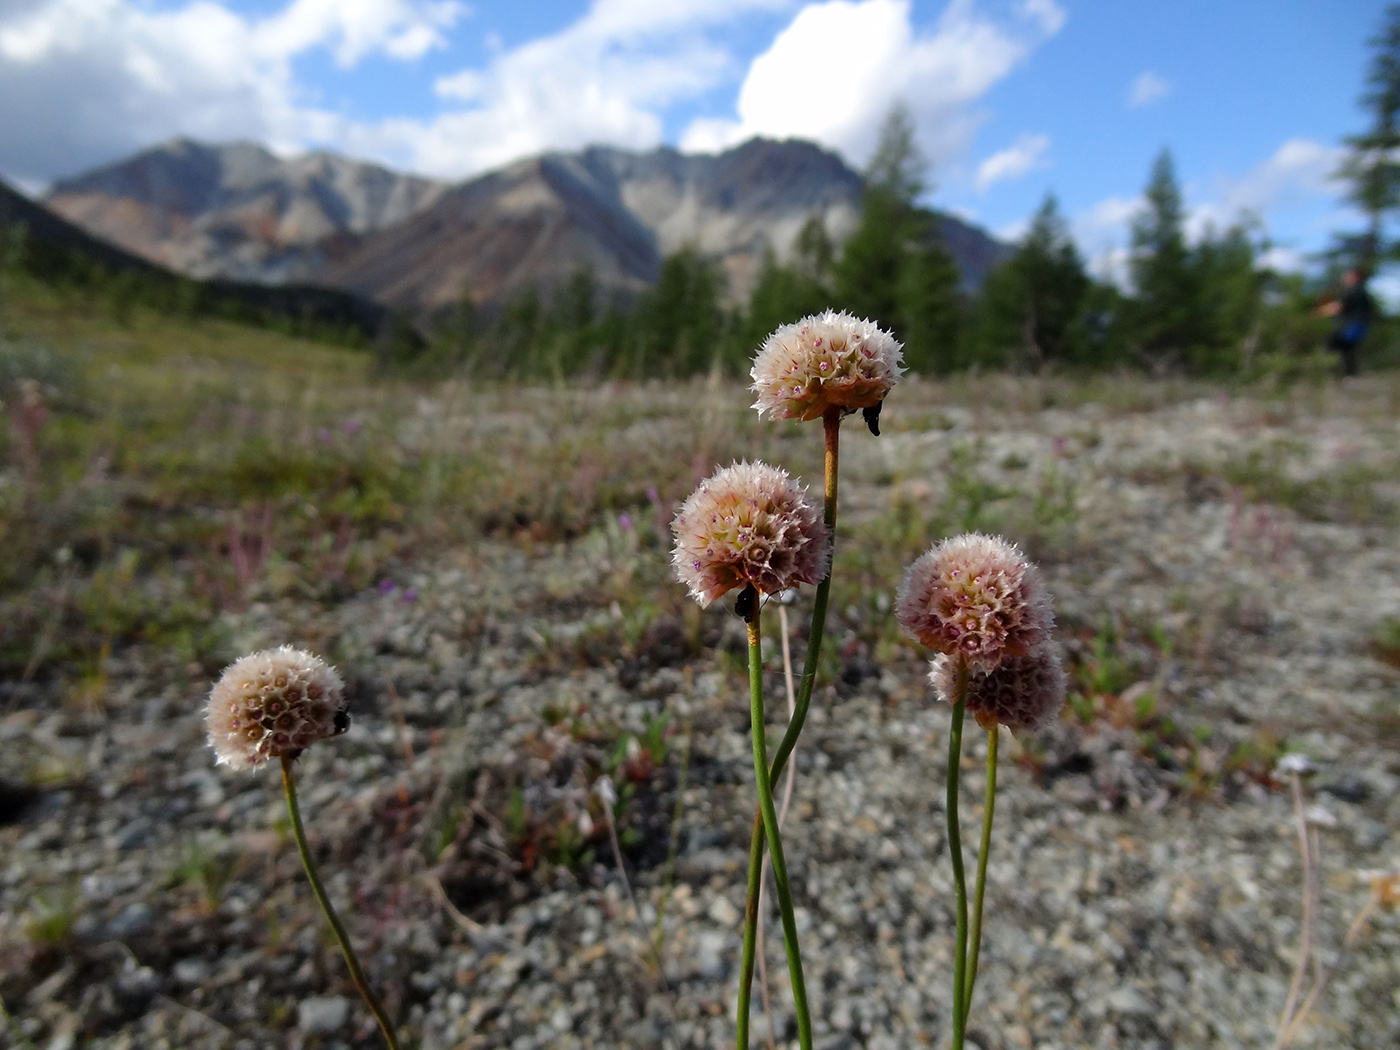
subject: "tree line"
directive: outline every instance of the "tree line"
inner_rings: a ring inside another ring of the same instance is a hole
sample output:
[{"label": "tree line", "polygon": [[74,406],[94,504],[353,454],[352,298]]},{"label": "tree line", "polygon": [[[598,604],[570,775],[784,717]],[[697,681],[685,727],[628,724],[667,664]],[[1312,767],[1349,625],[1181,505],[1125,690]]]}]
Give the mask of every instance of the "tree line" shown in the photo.
[{"label": "tree line", "polygon": [[904,342],[906,363],[916,374],[939,375],[972,369],[1017,371],[1137,369],[1156,374],[1224,375],[1325,366],[1326,322],[1314,316],[1334,272],[1313,280],[1268,266],[1269,240],[1259,225],[1250,219],[1188,239],[1182,194],[1170,151],[1163,150],[1150,170],[1141,211],[1133,222],[1124,285],[1091,276],[1053,195],[1047,195],[1020,241],[975,291],[969,291],[940,236],[941,215],[918,202],[923,190],[908,118],[897,111],[887,125],[865,181],[859,224],[838,250],[817,217],[808,221],[784,261],[766,251],[746,304],[726,307],[724,279],[717,266],[689,247],[664,260],[658,282],[628,307],[604,302],[591,273],[581,270],[549,299],[532,290],[484,323],[468,302],[436,328],[425,349],[381,347],[381,364],[425,373],[465,368],[478,375],[549,381],[578,376],[627,379],[672,378],[714,371],[733,376],[745,375],[755,349],[777,326],[830,307],[878,320]]}]

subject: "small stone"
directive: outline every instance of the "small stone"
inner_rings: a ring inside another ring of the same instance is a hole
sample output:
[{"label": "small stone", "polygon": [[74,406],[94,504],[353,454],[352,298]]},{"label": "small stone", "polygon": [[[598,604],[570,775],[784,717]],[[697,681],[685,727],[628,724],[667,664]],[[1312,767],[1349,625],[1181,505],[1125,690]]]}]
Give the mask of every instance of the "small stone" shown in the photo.
[{"label": "small stone", "polygon": [[1354,804],[1364,803],[1370,796],[1371,792],[1370,786],[1361,778],[1353,774],[1343,774],[1333,779],[1317,786],[1318,793],[1327,793],[1342,801]]},{"label": "small stone", "polygon": [[337,1031],[345,1025],[349,1018],[350,1003],[345,997],[315,997],[302,1000],[298,1005],[298,1028],[309,1034],[327,1034]]},{"label": "small stone", "polygon": [[707,912],[708,917],[719,926],[732,927],[738,923],[740,916],[738,909],[724,896],[718,896],[712,903]]},{"label": "small stone", "polygon": [[144,817],[136,817],[122,828],[113,838],[112,845],[116,850],[124,852],[145,846],[148,842],[154,829],[152,823]]},{"label": "small stone", "polygon": [[1106,1003],[1110,1011],[1116,1014],[1124,1016],[1150,1016],[1156,1011],[1144,995],[1134,988],[1126,986],[1114,989],[1107,994]]},{"label": "small stone", "polygon": [[143,902],[136,902],[123,909],[108,925],[108,934],[112,939],[121,940],[142,934],[150,929],[154,920],[152,909]]},{"label": "small stone", "polygon": [[704,931],[697,936],[697,967],[702,977],[709,979],[719,979],[724,976],[726,969],[724,956],[730,940],[727,935],[712,931]]},{"label": "small stone", "polygon": [[188,986],[195,986],[203,984],[210,974],[210,964],[203,959],[195,957],[189,957],[177,961],[172,968],[172,977],[177,984]]},{"label": "small stone", "polygon": [[1367,818],[1362,818],[1354,829],[1353,834],[1356,845],[1359,849],[1367,852],[1377,849],[1390,838],[1390,829],[1383,823]]}]

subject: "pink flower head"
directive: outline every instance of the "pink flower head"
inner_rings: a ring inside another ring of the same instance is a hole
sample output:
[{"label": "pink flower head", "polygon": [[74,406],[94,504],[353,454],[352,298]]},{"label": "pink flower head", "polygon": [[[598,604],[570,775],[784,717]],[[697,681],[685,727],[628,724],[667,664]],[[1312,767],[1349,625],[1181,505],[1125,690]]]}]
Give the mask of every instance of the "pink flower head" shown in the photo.
[{"label": "pink flower head", "polygon": [[1006,656],[1025,656],[1047,640],[1054,619],[1035,568],[1015,546],[1002,539],[973,533],[946,539],[933,547],[910,566],[898,596],[896,615],[905,632],[927,647],[949,655],[961,655],[973,671],[992,672]]},{"label": "pink flower head", "polygon": [[778,329],[765,340],[750,371],[757,400],[752,407],[774,419],[813,419],[822,416],[828,407],[838,406],[850,410],[877,407],[902,375],[901,344],[872,322],[829,310]]},{"label": "pink flower head", "polygon": [[343,683],[337,672],[318,656],[285,645],[277,649],[258,652],[243,657],[231,664],[211,690],[206,717],[208,741],[217,754],[217,763],[250,770],[268,760],[305,749],[318,740],[337,735],[348,727]]},{"label": "pink flower head", "polygon": [[[1064,703],[1067,677],[1049,644],[1035,648],[1026,655],[1007,656],[996,669],[988,673],[976,671],[969,675],[964,708],[974,715],[981,726],[990,731],[999,723],[1014,731],[1037,729],[1047,724],[1058,714]],[[951,704],[956,698],[956,660],[941,653],[931,661],[929,676],[941,699]]]},{"label": "pink flower head", "polygon": [[676,573],[697,601],[706,606],[730,590],[751,584],[761,593],[774,594],[801,583],[817,584],[826,574],[830,553],[829,533],[819,511],[807,500],[804,489],[781,469],[758,462],[744,462],[719,470],[696,489],[682,506],[671,526],[676,542],[673,557]]}]

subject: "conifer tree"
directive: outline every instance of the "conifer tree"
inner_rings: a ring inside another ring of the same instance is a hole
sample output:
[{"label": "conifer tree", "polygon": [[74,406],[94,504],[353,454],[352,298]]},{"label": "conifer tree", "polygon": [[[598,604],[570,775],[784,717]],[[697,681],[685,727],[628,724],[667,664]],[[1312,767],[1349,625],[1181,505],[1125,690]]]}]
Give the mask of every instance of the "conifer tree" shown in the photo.
[{"label": "conifer tree", "polygon": [[833,269],[833,296],[838,307],[890,327],[905,344],[905,362],[916,372],[946,367],[954,358],[961,305],[958,292],[960,274],[941,241],[939,215],[917,204],[917,199],[927,188],[922,175],[926,165],[915,144],[913,122],[907,108],[896,105],[884,122],[877,148],[867,169],[860,224],[846,241]]},{"label": "conifer tree", "polygon": [[976,350],[979,360],[992,365],[1018,365],[1036,370],[1051,362],[1068,363],[1081,361],[1087,355],[1082,320],[1091,282],[1053,194],[1047,194],[1013,256],[989,274],[983,288],[977,327]]},{"label": "conifer tree", "polygon": [[1367,91],[1359,100],[1371,119],[1370,127],[1363,133],[1346,139],[1348,154],[1337,174],[1349,184],[1348,197],[1367,216],[1367,230],[1360,236],[1343,237],[1343,253],[1350,257],[1348,261],[1369,271],[1378,263],[1395,259],[1400,252],[1395,241],[1385,235],[1385,222],[1400,206],[1400,3],[1387,8],[1383,30],[1369,42],[1374,50],[1367,78]]},{"label": "conifer tree", "polygon": [[1207,339],[1203,317],[1202,286],[1185,238],[1183,202],[1170,150],[1164,148],[1155,160],[1145,192],[1146,206],[1133,221],[1130,271],[1134,288],[1134,300],[1131,315],[1132,339],[1145,363],[1157,371],[1184,365],[1196,344]]}]

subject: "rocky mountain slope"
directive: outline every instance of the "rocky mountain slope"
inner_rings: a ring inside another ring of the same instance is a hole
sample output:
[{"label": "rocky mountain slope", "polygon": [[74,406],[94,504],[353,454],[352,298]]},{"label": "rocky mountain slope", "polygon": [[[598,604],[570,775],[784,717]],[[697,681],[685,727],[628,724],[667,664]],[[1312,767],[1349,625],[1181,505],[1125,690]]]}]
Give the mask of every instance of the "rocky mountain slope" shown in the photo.
[{"label": "rocky mountain slope", "polygon": [[[734,298],[746,296],[767,245],[784,257],[802,226],[815,215],[838,243],[857,221],[861,180],[839,157],[809,142],[755,139],[718,155],[685,155],[666,147],[642,154],[602,147],[524,160],[456,185],[434,182],[322,152],[284,160],[251,143],[208,147],[181,139],[54,186],[45,203],[99,237],[185,273],[269,282],[310,281],[339,287],[421,316],[446,308],[466,297],[489,309],[534,286],[548,291],[581,267],[591,267],[603,292],[628,298],[655,279],[663,257],[690,243],[723,266]],[[972,288],[1006,249],[982,231],[947,216],[943,235]]]},{"label": "rocky mountain slope", "polygon": [[218,277],[191,281],[144,256],[116,247],[111,241],[92,234],[0,181],[0,256],[13,249],[12,231],[23,230],[16,258],[21,269],[42,280],[98,288],[114,275],[119,275],[124,295],[151,303],[179,303],[181,311],[238,319],[255,324],[272,324],[297,331],[357,333],[372,340],[388,321],[388,309],[364,297],[315,284],[243,281]]},{"label": "rocky mountain slope", "polygon": [[177,139],[130,158],[56,184],[44,200],[49,207],[90,232],[149,259],[195,277],[219,277],[275,283],[322,278],[328,261],[344,238],[364,234],[401,221],[435,199],[445,188],[442,184],[321,151],[283,160],[257,144],[243,142],[213,146]]}]

